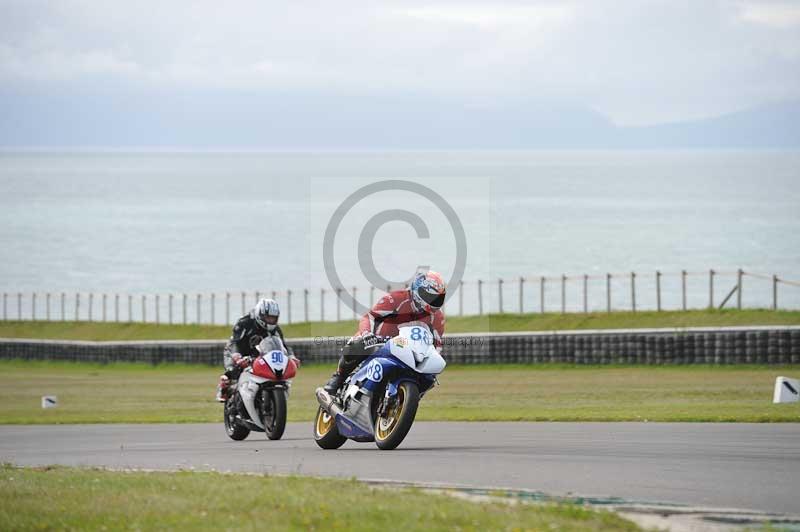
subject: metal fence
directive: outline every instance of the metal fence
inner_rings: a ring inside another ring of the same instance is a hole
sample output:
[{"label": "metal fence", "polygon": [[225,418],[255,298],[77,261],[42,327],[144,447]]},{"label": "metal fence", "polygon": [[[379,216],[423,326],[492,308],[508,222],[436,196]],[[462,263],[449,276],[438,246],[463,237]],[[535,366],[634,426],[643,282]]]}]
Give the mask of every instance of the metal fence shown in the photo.
[{"label": "metal fence", "polygon": [[[645,275],[637,272],[484,279],[461,282],[458,287],[450,287],[451,296],[444,308],[449,315],[484,315],[490,313],[600,312],[652,310],[682,310],[704,308],[745,308],[800,309],[800,283],[774,275],[766,275],[745,271],[716,271],[712,269],[705,272],[656,272]],[[67,292],[19,292],[2,294],[2,320],[136,322],[167,324],[229,324],[249,310],[259,298],[268,296],[280,300],[285,322],[338,321],[355,318],[355,313],[333,289],[194,293],[138,294]],[[385,291],[374,288],[352,287],[349,297],[362,298],[364,303],[373,304]]]}]

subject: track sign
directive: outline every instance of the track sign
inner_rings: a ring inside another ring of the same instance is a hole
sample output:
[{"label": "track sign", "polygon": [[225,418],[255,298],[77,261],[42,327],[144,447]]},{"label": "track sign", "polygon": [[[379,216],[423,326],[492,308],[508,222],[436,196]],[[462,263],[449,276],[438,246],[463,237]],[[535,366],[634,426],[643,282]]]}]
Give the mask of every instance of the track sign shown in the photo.
[{"label": "track sign", "polygon": [[44,409],[57,407],[58,405],[57,396],[42,396],[41,401],[42,408]]},{"label": "track sign", "polygon": [[774,393],[773,403],[788,403],[800,401],[800,380],[780,376],[776,378]]}]

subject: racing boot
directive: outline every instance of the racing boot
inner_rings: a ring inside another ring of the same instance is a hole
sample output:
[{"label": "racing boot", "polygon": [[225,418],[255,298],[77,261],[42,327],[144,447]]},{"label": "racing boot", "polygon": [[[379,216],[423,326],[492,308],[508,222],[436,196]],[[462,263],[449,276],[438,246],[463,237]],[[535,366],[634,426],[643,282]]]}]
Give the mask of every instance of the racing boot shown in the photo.
[{"label": "racing boot", "polygon": [[220,377],[216,393],[215,400],[222,403],[226,402],[229,396],[229,391],[230,381],[228,376],[223,374]]},{"label": "racing boot", "polygon": [[331,377],[327,383],[325,384],[323,388],[329,395],[334,396],[339,389],[342,385],[344,381],[345,377],[337,370]]},{"label": "racing boot", "polygon": [[337,370],[323,387],[326,392],[332,396],[336,394],[343,384],[345,380],[358,364],[358,360],[352,361],[346,361],[345,357],[341,357],[339,362]]}]

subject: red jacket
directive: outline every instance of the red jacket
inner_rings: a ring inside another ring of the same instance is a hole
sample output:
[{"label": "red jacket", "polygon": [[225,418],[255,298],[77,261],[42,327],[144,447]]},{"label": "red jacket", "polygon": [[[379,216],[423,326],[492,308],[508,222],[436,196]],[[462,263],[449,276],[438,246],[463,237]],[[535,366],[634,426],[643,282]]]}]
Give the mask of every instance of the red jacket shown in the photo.
[{"label": "red jacket", "polygon": [[399,327],[407,322],[418,321],[423,322],[430,327],[434,337],[434,346],[441,349],[445,323],[445,313],[440,309],[431,314],[424,312],[415,312],[412,303],[412,298],[408,289],[393,291],[382,297],[360,320],[357,334],[371,332],[378,336],[396,336],[399,332]]}]

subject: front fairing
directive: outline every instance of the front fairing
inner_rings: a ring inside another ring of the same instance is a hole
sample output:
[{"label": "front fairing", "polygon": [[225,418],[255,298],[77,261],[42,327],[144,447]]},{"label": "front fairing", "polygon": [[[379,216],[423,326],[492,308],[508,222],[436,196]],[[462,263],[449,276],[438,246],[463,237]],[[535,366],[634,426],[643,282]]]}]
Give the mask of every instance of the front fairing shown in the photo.
[{"label": "front fairing", "polygon": [[433,374],[420,373],[417,369],[412,367],[392,354],[391,348],[388,343],[375,353],[365,359],[361,366],[350,379],[350,383],[366,389],[371,392],[379,388],[381,383],[388,382],[391,389],[396,389],[397,384],[405,379],[417,383],[421,392],[427,391],[436,382]]}]

